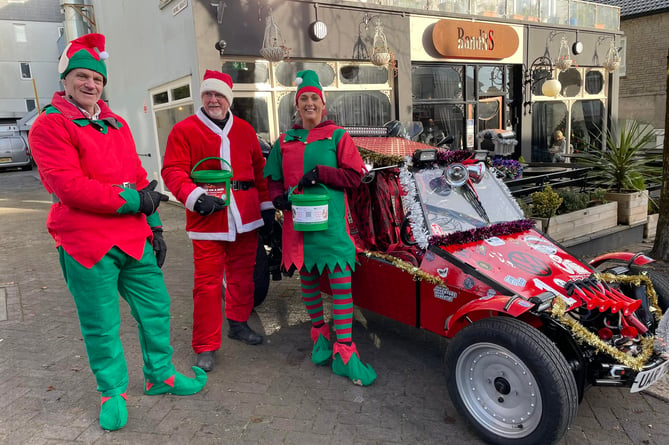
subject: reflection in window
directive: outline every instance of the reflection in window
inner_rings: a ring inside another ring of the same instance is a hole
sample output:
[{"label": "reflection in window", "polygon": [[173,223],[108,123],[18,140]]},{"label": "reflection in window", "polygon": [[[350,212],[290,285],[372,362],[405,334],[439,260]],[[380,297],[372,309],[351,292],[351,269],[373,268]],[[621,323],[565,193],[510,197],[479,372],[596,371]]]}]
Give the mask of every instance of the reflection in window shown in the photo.
[{"label": "reflection in window", "polygon": [[161,157],[164,157],[167,140],[169,134],[174,125],[194,113],[192,104],[187,105],[176,106],[155,111],[155,119],[159,146]]},{"label": "reflection in window", "polygon": [[222,65],[221,71],[230,75],[233,81],[233,84],[244,84],[267,83],[269,80],[269,66],[267,62],[244,62],[236,61],[234,62],[227,62]]},{"label": "reflection in window", "polygon": [[282,85],[287,86],[295,86],[294,82],[296,77],[296,73],[303,70],[312,70],[316,72],[323,87],[326,87],[334,83],[335,75],[333,68],[329,65],[325,63],[309,62],[280,62],[275,71],[277,81]]},{"label": "reflection in window", "polygon": [[462,69],[458,67],[438,66],[440,67],[419,67],[414,69],[412,75],[412,91],[414,99],[462,99],[463,95],[462,90]]},{"label": "reflection in window", "polygon": [[585,79],[585,89],[588,94],[597,94],[601,93],[604,85],[604,79],[602,73],[599,71],[593,71],[595,70],[587,72]]},{"label": "reflection in window", "polygon": [[378,67],[354,65],[344,65],[339,69],[341,84],[384,84],[388,82],[388,70],[385,68],[381,69]]},{"label": "reflection in window", "polygon": [[598,135],[601,134],[605,114],[603,102],[599,100],[590,100],[586,101],[577,101],[572,105],[571,114],[571,128],[570,141],[575,152],[582,152],[590,150],[593,145],[601,149],[601,142]]},{"label": "reflection in window", "polygon": [[191,85],[188,84],[172,89],[172,100],[176,101],[177,100],[183,99],[190,98],[190,86]]},{"label": "reflection in window", "polygon": [[463,134],[464,118],[463,105],[459,104],[446,104],[442,105],[414,105],[413,110],[414,120],[422,122],[424,129],[423,140],[432,146],[447,137],[452,136],[454,140],[450,147],[454,149],[461,149],[463,145]]},{"label": "reflection in window", "polygon": [[479,95],[484,96],[496,96],[501,94],[504,89],[504,84],[503,73],[504,67],[498,65],[496,66],[483,66],[479,67]]},{"label": "reflection in window", "polygon": [[153,104],[156,105],[167,103],[169,101],[168,92],[164,91],[153,95]]},{"label": "reflection in window", "polygon": [[571,68],[567,70],[559,73],[558,78],[562,86],[562,90],[561,95],[568,97],[574,97],[578,95],[581,91],[582,80],[581,73],[577,68]]},{"label": "reflection in window", "polygon": [[550,162],[550,157],[548,152],[548,148],[552,143],[552,135],[557,130],[561,130],[566,136],[566,125],[568,117],[567,106],[561,102],[537,102],[533,105],[532,112],[532,134],[531,157],[531,162]]},{"label": "reflection in window", "polygon": [[258,135],[266,140],[270,140],[269,123],[267,119],[268,113],[268,109],[267,100],[262,97],[235,97],[231,109],[232,113],[236,116],[250,123]]},{"label": "reflection in window", "polygon": [[[328,91],[326,95],[326,104],[327,114],[326,119],[332,119],[337,125],[346,126],[380,126],[391,120],[391,106],[389,97],[379,91]],[[291,128],[298,118],[294,103],[295,93],[282,96],[279,105],[279,131],[284,132]]]}]

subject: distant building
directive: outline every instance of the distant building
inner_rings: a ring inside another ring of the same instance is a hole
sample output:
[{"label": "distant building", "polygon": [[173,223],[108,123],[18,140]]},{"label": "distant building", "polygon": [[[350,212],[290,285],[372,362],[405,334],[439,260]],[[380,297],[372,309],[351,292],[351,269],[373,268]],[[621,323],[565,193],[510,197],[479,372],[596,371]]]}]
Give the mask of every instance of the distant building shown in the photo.
[{"label": "distant building", "polygon": [[57,43],[59,38],[63,33],[63,18],[59,0],[0,0],[0,67],[0,132],[9,133],[24,133],[29,129],[31,120],[36,114],[38,105],[42,107],[49,103],[54,92],[61,89],[57,74],[57,65],[60,52]]}]

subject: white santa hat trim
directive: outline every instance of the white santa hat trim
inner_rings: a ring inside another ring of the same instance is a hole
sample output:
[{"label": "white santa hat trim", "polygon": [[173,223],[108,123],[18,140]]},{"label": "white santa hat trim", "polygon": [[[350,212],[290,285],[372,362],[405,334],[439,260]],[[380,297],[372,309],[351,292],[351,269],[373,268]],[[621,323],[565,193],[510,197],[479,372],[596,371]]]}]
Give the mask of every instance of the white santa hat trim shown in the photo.
[{"label": "white santa hat trim", "polygon": [[216,71],[207,70],[200,87],[200,95],[206,92],[211,91],[222,94],[227,100],[230,106],[232,104],[234,96],[232,90],[232,80],[230,76],[225,73],[216,72]]}]

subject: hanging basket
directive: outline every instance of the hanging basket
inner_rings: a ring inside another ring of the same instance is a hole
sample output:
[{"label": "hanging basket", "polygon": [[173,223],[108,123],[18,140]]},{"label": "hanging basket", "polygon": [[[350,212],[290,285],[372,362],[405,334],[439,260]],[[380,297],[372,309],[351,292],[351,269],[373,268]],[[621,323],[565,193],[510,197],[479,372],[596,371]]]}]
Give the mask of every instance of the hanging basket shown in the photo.
[{"label": "hanging basket", "polygon": [[271,62],[276,62],[286,59],[286,53],[283,47],[264,47],[260,49],[260,55],[267,60]]},{"label": "hanging basket", "polygon": [[618,60],[606,60],[603,64],[603,66],[607,71],[612,72],[618,69],[620,65],[620,61]]},{"label": "hanging basket", "polygon": [[608,71],[612,72],[618,69],[620,65],[620,57],[615,47],[615,45],[612,41],[602,66]]},{"label": "hanging basket", "polygon": [[565,71],[571,67],[573,63],[573,59],[572,59],[568,57],[563,57],[565,58],[558,58],[555,63],[556,68],[560,69],[561,71]]},{"label": "hanging basket", "polygon": [[370,60],[373,65],[381,67],[389,64],[391,57],[390,53],[386,52],[375,52],[370,56]]},{"label": "hanging basket", "polygon": [[271,13],[266,20],[266,26],[263,39],[263,44],[259,52],[262,57],[271,62],[277,62],[286,59],[288,56],[288,50],[285,45],[279,27],[274,21]]}]

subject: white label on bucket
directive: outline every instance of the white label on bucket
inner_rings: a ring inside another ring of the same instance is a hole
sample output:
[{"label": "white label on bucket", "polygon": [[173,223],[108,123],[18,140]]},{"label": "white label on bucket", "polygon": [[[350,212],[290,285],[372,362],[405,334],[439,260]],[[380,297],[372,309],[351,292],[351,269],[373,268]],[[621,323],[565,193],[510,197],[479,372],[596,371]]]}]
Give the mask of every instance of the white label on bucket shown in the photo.
[{"label": "white label on bucket", "polygon": [[225,195],[226,193],[225,188],[226,187],[215,184],[203,184],[202,187],[206,190],[206,194],[212,196],[225,199]]},{"label": "white label on bucket", "polygon": [[299,223],[316,223],[327,222],[328,218],[328,205],[309,206],[295,205],[293,202],[292,209],[293,221]]}]

